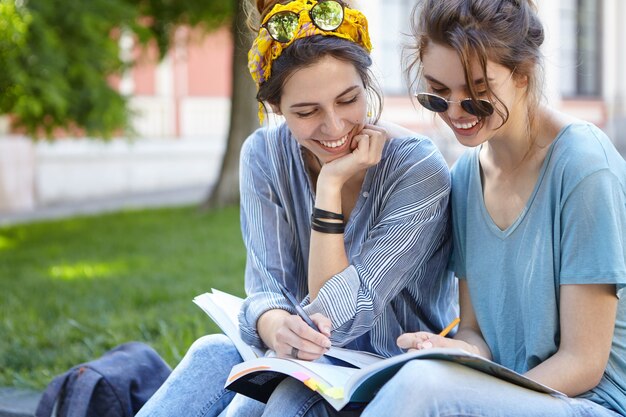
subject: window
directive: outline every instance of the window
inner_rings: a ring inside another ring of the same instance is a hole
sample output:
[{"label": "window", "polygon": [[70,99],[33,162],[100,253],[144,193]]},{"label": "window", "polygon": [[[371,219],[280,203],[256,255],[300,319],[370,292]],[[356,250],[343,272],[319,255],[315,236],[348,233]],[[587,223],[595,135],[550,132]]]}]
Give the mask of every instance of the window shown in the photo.
[{"label": "window", "polygon": [[601,95],[602,47],[601,18],[602,0],[561,0],[561,27],[560,34],[561,46],[560,65],[561,69],[560,84],[561,93],[565,97],[596,97]]}]

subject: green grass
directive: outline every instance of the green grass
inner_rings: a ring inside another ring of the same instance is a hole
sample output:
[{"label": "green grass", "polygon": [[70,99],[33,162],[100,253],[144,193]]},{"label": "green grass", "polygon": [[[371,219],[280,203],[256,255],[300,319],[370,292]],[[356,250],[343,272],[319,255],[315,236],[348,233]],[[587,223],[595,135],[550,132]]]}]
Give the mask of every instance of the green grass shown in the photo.
[{"label": "green grass", "polygon": [[208,316],[191,301],[194,296],[214,287],[243,296],[243,274],[245,263],[245,252],[241,237],[237,207],[202,214],[194,207],[183,208],[122,212],[114,214],[6,227],[0,227],[0,386],[8,386],[41,389],[57,374],[76,364],[96,358],[112,347],[131,340],[143,341],[153,346],[170,365],[175,366],[191,343],[201,335],[219,331]]}]

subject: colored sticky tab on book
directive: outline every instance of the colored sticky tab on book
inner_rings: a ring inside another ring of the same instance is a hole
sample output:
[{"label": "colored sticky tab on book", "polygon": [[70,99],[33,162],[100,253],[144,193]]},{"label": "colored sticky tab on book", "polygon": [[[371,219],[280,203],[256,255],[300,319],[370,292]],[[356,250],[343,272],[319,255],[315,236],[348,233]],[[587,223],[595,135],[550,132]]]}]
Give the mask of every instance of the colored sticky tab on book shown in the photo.
[{"label": "colored sticky tab on book", "polygon": [[295,372],[290,375],[302,382],[310,389],[324,394],[329,397],[336,399],[342,399],[344,396],[344,391],[342,387],[329,387],[319,382],[312,378],[308,375],[302,372]]},{"label": "colored sticky tab on book", "polygon": [[291,376],[303,382],[308,381],[306,380],[310,379],[310,376],[302,372],[293,372]]},{"label": "colored sticky tab on book", "polygon": [[319,387],[319,385],[314,379],[310,378],[304,381],[303,382],[307,387],[314,391],[318,391]]},{"label": "colored sticky tab on book", "polygon": [[344,389],[341,387],[332,387],[328,388],[324,388],[320,390],[325,394],[325,395],[334,399],[343,399],[344,397]]}]

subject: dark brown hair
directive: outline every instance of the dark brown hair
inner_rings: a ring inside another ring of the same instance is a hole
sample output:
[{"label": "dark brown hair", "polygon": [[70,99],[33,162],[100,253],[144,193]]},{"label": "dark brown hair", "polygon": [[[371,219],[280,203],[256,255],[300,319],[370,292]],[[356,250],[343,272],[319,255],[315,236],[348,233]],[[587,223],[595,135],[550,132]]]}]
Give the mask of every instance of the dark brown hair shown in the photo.
[{"label": "dark brown hair", "polygon": [[[300,69],[308,67],[329,56],[341,61],[351,63],[354,67],[362,81],[367,95],[368,104],[371,108],[373,122],[377,121],[382,111],[383,100],[380,88],[371,72],[372,59],[368,52],[361,46],[348,40],[332,36],[316,35],[295,40],[292,44],[285,48],[281,54],[272,64],[271,77],[260,84],[256,99],[263,104],[268,103],[273,106],[279,106],[284,85],[293,73]],[[255,8],[248,7],[248,25],[252,31],[257,32],[261,21],[274,5],[281,3],[288,3],[288,1],[262,0],[256,0]]]},{"label": "dark brown hair", "polygon": [[[494,62],[514,71],[513,77],[518,78],[526,77],[528,84],[527,91],[529,126],[531,128],[535,110],[541,100],[542,80],[541,54],[540,47],[544,40],[543,26],[538,18],[536,6],[532,0],[420,0],[412,12],[412,33],[415,43],[405,49],[405,63],[409,84],[412,89],[418,84],[421,76],[420,62],[430,43],[434,43],[453,48],[458,54],[464,68],[466,82],[471,98],[475,100],[478,98],[472,81],[475,77],[470,67],[473,62],[478,62],[482,72],[482,78],[487,81],[486,66],[488,61]],[[504,107],[504,111],[495,108],[504,125],[508,119],[509,111],[495,94],[486,81],[487,96]]]}]

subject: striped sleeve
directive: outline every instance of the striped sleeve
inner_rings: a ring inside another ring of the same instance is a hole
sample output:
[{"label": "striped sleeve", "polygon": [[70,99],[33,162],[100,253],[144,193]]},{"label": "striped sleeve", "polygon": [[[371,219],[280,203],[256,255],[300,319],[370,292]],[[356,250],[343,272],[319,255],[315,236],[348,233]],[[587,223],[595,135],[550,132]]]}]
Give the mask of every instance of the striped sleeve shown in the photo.
[{"label": "striped sleeve", "polygon": [[267,129],[260,129],[243,144],[240,161],[241,229],[247,251],[245,282],[247,296],[239,316],[241,336],[243,340],[252,345],[265,347],[256,330],[256,322],[262,314],[271,309],[283,309],[295,315],[294,309],[286,302],[275,283],[277,279],[281,281],[295,293],[293,277],[297,268],[297,258],[292,249],[297,246],[292,228],[287,221],[288,214],[280,200],[276,183],[272,183],[268,166],[273,165],[272,158],[276,156],[268,150]]},{"label": "striped sleeve", "polygon": [[[394,298],[406,287],[419,288],[418,311],[437,311],[433,307],[442,288],[441,278],[449,252],[449,222],[448,201],[450,189],[450,179],[447,166],[436,149],[415,158],[415,148],[406,148],[410,155],[394,155],[395,159],[404,161],[400,170],[397,166],[388,172],[382,172],[376,177],[385,182],[378,185],[383,192],[379,193],[381,211],[375,220],[375,224],[356,256],[351,259],[351,265],[340,273],[330,278],[321,289],[318,296],[306,309],[311,314],[319,312],[333,319],[333,343],[344,345],[373,328],[380,319]],[[442,318],[438,317],[428,321],[438,323]]]}]

